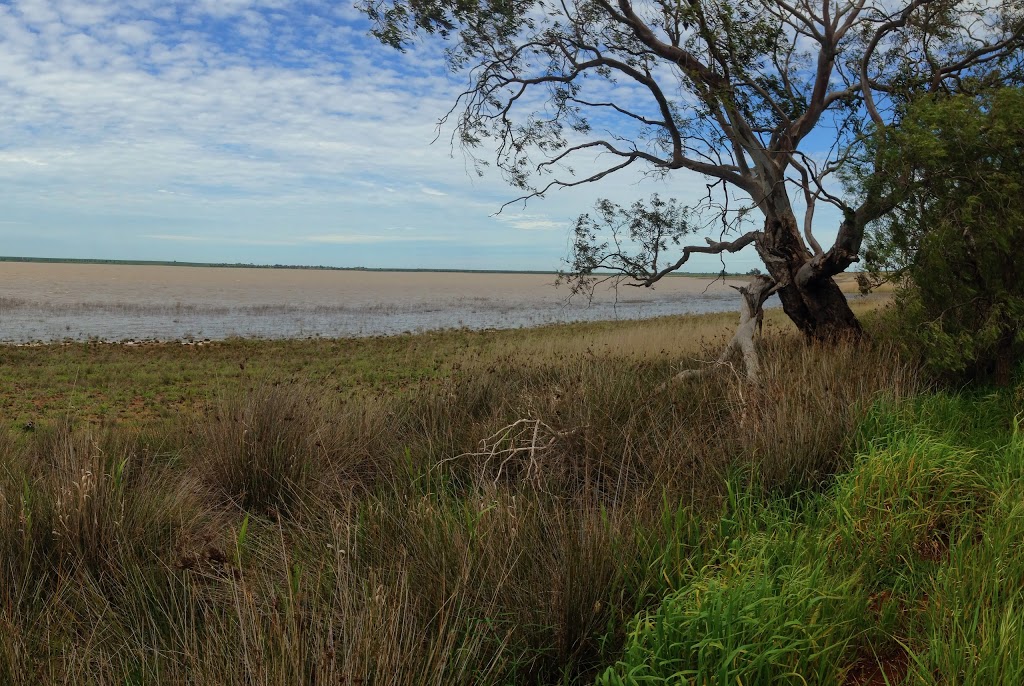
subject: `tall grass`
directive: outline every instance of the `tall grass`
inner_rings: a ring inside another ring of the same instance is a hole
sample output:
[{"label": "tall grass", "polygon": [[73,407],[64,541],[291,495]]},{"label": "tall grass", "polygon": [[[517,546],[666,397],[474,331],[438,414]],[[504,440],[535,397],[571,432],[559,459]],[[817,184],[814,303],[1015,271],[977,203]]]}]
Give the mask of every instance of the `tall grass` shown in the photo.
[{"label": "tall grass", "polygon": [[[451,373],[359,392],[295,375],[290,379],[258,379],[237,391],[226,391],[199,417],[161,425],[157,434],[63,426],[5,441],[0,451],[0,683],[402,684],[585,683],[620,658],[627,635],[638,640],[634,615],[669,593],[686,605],[690,579],[704,579],[712,594],[743,588],[735,612],[769,583],[785,596],[755,626],[793,606],[812,614],[829,600],[817,591],[826,567],[763,581],[774,562],[746,570],[739,587],[714,573],[723,560],[722,544],[746,529],[733,485],[753,500],[798,489],[826,489],[850,454],[852,432],[878,398],[910,395],[920,387],[915,374],[882,345],[828,349],[807,347],[780,334],[766,342],[764,381],[753,389],[725,370],[698,382],[657,390],[676,370],[679,356],[651,348],[636,352],[609,344],[500,346],[465,353]],[[721,622],[718,612],[705,612],[707,622]]]},{"label": "tall grass", "polygon": [[1024,452],[1018,410],[1005,396],[934,396],[911,402],[879,404],[863,429],[860,453],[850,471],[798,508],[737,497],[726,515],[741,522],[738,535],[723,538],[716,553],[652,611],[640,613],[632,623],[624,657],[598,679],[601,684],[728,683],[815,684],[1024,684],[1024,635],[1018,613],[1024,594],[1024,480]]}]

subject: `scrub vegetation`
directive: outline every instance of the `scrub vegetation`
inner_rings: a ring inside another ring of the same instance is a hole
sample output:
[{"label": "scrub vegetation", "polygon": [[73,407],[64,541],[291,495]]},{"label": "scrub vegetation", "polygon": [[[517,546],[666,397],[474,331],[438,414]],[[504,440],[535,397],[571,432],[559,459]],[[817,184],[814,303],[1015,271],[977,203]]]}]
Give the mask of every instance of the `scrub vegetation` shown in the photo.
[{"label": "scrub vegetation", "polygon": [[1020,683],[1024,652],[1021,625],[1024,444],[1014,422],[1022,391],[927,395],[918,371],[887,344],[804,345],[784,320],[768,312],[760,382],[754,387],[728,369],[659,390],[682,360],[713,357],[734,316],[564,326],[508,332],[464,332],[346,341],[231,341],[203,346],[111,346],[91,344],[3,349],[7,427],[0,442],[0,682],[33,684],[712,683]]}]

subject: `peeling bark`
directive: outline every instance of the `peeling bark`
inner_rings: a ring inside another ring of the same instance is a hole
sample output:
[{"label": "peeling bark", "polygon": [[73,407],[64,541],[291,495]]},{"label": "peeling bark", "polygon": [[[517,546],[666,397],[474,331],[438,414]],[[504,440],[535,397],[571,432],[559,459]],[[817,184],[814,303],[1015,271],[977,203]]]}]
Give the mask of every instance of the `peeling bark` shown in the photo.
[{"label": "peeling bark", "polygon": [[760,371],[759,358],[755,343],[755,337],[760,331],[763,319],[763,303],[778,290],[778,284],[771,278],[764,276],[757,276],[746,286],[736,288],[741,293],[740,317],[739,324],[734,335],[713,365],[681,372],[673,378],[673,383],[707,374],[719,366],[729,364],[729,358],[735,352],[739,351],[744,364],[747,380],[751,383],[758,383]]},{"label": "peeling bark", "polygon": [[[837,241],[835,245],[825,253],[813,255],[808,251],[801,237],[796,218],[785,196],[766,199],[764,206],[767,216],[763,238],[756,246],[771,275],[779,285],[779,293],[784,312],[808,339],[826,341],[862,337],[863,331],[846,298],[832,278],[858,259],[856,251],[860,246],[853,241]],[[857,233],[844,223],[839,237]]]}]

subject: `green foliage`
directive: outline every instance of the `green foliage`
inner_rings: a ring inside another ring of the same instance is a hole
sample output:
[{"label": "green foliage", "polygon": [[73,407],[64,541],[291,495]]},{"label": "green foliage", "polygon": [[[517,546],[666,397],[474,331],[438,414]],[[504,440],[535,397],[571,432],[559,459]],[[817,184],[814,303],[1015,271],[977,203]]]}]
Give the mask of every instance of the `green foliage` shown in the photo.
[{"label": "green foliage", "polygon": [[911,104],[901,124],[880,132],[877,139],[878,170],[868,191],[898,200],[897,211],[875,227],[867,255],[869,269],[901,281],[897,302],[901,334],[912,348],[921,350],[928,365],[937,372],[963,378],[995,373],[1004,383],[1024,344],[1024,264],[1019,257],[1024,238],[1024,89],[1003,89],[976,96],[926,97]]},{"label": "green foliage", "polygon": [[655,612],[633,625],[624,662],[628,669],[608,671],[598,683],[612,685],[640,683],[735,683],[770,684],[839,683],[844,669],[843,654],[856,635],[858,618],[864,615],[866,602],[851,603],[849,587],[857,581],[856,575],[840,579],[829,571],[823,559],[808,565],[780,564],[788,550],[774,548],[780,543],[799,546],[799,541],[778,541],[776,536],[752,536],[750,545],[764,546],[743,563],[703,569],[680,592],[670,595]]},{"label": "green foliage", "polygon": [[1017,684],[1024,680],[1024,634],[1017,609],[1024,600],[1023,507],[1024,446],[1015,399],[1006,394],[991,396],[925,396],[910,402],[877,404],[860,435],[861,457],[826,493],[804,497],[801,508],[785,502],[740,501],[722,520],[739,520],[739,529],[718,542],[718,554],[704,554],[705,565],[689,576],[652,611],[639,614],[632,624],[623,658],[600,677],[599,684],[789,684],[898,683]]},{"label": "green foliage", "polygon": [[591,292],[596,284],[608,280],[600,272],[608,272],[642,282],[656,274],[676,259],[669,250],[679,247],[683,238],[691,234],[695,229],[690,220],[690,210],[673,199],[664,200],[655,192],[648,202],[638,201],[625,208],[607,199],[600,199],[595,205],[594,216],[588,213],[578,217],[574,230],[571,255],[568,261],[568,272],[560,274],[560,279],[568,282],[574,292]]}]

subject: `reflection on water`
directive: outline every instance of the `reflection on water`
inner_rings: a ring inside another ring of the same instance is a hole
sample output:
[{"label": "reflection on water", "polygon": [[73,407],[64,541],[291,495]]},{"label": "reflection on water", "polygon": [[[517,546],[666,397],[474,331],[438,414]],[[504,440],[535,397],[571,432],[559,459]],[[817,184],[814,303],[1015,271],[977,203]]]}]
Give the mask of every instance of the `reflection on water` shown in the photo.
[{"label": "reflection on water", "polygon": [[180,304],[161,306],[96,303],[45,305],[28,301],[0,300],[0,342],[17,343],[96,339],[108,341],[157,339],[166,340],[221,339],[235,336],[266,338],[374,336],[452,328],[516,328],[563,322],[649,318],[677,314],[736,310],[736,296],[718,293],[639,302],[609,302],[530,303],[519,307],[478,299],[410,305],[385,304],[365,307],[322,306],[310,307],[275,305],[229,307]]},{"label": "reflection on water", "polygon": [[600,289],[591,301],[581,297],[568,302],[566,288],[555,288],[552,274],[394,272],[274,269],[245,269],[134,265],[0,263],[0,341],[18,343],[67,340],[161,340],[220,339],[234,336],[271,338],[372,336],[451,328],[516,328],[562,322],[646,318],[677,314],[737,310],[737,293],[729,287],[744,283],[736,280],[727,283],[706,278],[666,278],[653,289],[634,288]]}]

